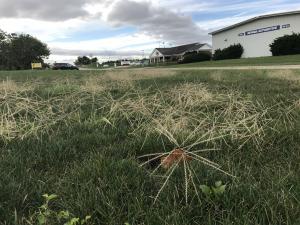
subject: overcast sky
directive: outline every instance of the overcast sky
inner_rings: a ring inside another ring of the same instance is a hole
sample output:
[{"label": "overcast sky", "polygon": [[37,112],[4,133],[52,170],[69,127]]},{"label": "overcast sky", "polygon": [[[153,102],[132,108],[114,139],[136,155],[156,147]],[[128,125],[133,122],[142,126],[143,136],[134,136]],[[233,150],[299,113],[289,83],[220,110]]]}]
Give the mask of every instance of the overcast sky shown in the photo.
[{"label": "overcast sky", "polygon": [[208,33],[213,30],[262,14],[286,11],[300,10],[300,4],[299,0],[196,0],[43,0],[0,0],[0,29],[10,32],[28,33],[47,43],[52,53],[50,60],[63,61],[72,61],[79,55],[88,55],[99,56],[104,59],[110,59],[129,56],[134,57],[148,54],[154,47],[171,46],[196,42],[204,42],[211,43],[211,39]]}]

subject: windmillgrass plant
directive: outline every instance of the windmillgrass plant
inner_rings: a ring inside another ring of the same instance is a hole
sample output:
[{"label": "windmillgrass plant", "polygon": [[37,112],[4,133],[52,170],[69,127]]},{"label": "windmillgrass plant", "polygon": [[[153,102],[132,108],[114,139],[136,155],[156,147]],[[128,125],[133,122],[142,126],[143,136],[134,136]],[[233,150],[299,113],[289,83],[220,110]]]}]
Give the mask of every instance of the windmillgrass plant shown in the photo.
[{"label": "windmillgrass plant", "polygon": [[78,112],[77,110],[80,108],[80,102],[78,102],[78,97],[75,92],[62,96],[48,96],[46,99],[38,95],[31,89],[20,90],[16,87],[15,89],[4,89],[0,90],[0,137],[6,140],[11,140],[15,138],[19,138],[22,139],[30,135],[37,135],[41,133],[50,131],[53,127],[59,123],[67,123],[70,117]]},{"label": "windmillgrass plant", "polygon": [[[245,146],[249,144],[259,152],[263,151],[267,141],[271,140],[273,132],[280,132],[279,128],[283,127],[287,130],[293,126],[297,114],[296,110],[300,102],[275,101],[272,105],[267,105],[262,101],[233,88],[214,89],[204,82],[180,81],[173,85],[164,85],[153,82],[149,85],[143,85],[143,81],[159,77],[165,79],[175,77],[176,73],[165,70],[139,70],[135,71],[119,71],[87,76],[79,80],[64,78],[54,79],[46,84],[40,81],[19,83],[9,80],[4,81],[0,87],[0,137],[4,142],[9,143],[15,140],[33,137],[38,139],[42,134],[50,136],[66,128],[71,128],[73,124],[83,124],[88,122],[101,124],[100,128],[104,134],[107,127],[111,127],[116,134],[120,133],[120,127],[126,127],[127,137],[136,140],[142,140],[138,150],[134,150],[134,158],[143,170],[147,171],[158,184],[153,186],[158,189],[153,197],[155,204],[162,194],[172,183],[172,179],[177,180],[179,171],[184,177],[179,177],[180,183],[184,190],[184,199],[186,204],[195,196],[201,202],[201,189],[196,166],[200,165],[208,171],[213,171],[233,178],[237,176],[237,171],[232,167],[218,161],[216,155],[221,156],[225,148],[230,147],[237,151],[243,151]],[[145,151],[145,146],[148,141],[156,142],[159,147]],[[222,72],[217,72],[212,80],[216,82],[223,82]]]},{"label": "windmillgrass plant", "polygon": [[148,69],[119,71],[35,71],[1,72],[0,99],[0,224],[25,224],[23,217],[33,223],[38,219],[30,216],[45,213],[37,208],[43,204],[42,193],[57,193],[60,197],[50,204],[50,209],[56,212],[64,211],[82,218],[93,215],[87,224],[172,224],[176,225],[191,224],[299,224],[299,112],[300,86],[296,79],[300,73],[296,71],[281,71],[278,75],[272,71],[181,71]]},{"label": "windmillgrass plant", "polygon": [[[185,199],[187,204],[188,200],[188,186],[192,185],[197,196],[199,199],[199,191],[193,179],[197,176],[189,162],[194,161],[203,164],[210,168],[232,177],[236,177],[233,174],[221,168],[219,164],[201,155],[206,152],[221,151],[224,144],[229,145],[233,143],[238,149],[242,149],[244,145],[251,141],[258,150],[261,150],[266,135],[266,131],[271,127],[275,128],[277,122],[282,120],[284,116],[289,122],[293,121],[292,113],[293,109],[288,110],[279,104],[269,108],[257,101],[253,101],[250,97],[244,96],[240,93],[235,91],[229,91],[222,93],[209,91],[205,85],[188,83],[184,83],[167,91],[156,90],[151,92],[150,90],[133,90],[117,100],[108,99],[112,104],[109,113],[109,120],[117,124],[119,119],[125,119],[128,123],[131,129],[131,134],[137,138],[142,138],[146,142],[149,137],[155,137],[159,140],[162,140],[161,152],[155,152],[139,156],[138,159],[146,159],[140,166],[146,166],[150,163],[159,161],[150,174],[159,176],[162,172],[165,179],[153,202],[156,202],[160,194],[166,186],[171,177],[176,169],[180,168],[184,171]],[[275,107],[278,120],[271,116]],[[164,146],[174,146],[168,149]],[[279,108],[284,110],[280,113]]]}]

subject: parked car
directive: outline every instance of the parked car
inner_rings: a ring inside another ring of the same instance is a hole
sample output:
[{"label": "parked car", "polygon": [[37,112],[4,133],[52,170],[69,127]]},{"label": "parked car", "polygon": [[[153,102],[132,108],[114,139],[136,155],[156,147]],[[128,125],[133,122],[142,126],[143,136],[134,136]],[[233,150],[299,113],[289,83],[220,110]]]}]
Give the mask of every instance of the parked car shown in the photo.
[{"label": "parked car", "polygon": [[79,68],[75,66],[68,63],[54,63],[52,69],[55,70],[79,70]]}]

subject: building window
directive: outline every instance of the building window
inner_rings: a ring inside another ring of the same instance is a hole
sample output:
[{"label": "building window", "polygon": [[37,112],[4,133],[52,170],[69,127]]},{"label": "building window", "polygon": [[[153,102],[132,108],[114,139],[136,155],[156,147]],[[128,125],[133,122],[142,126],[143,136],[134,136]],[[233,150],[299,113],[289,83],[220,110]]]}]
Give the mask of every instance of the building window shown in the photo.
[{"label": "building window", "polygon": [[267,32],[277,31],[275,30],[280,30],[281,28],[281,26],[279,25],[275,25],[277,26],[273,26],[259,29],[248,31],[244,33],[248,36],[251,35],[253,35]]}]

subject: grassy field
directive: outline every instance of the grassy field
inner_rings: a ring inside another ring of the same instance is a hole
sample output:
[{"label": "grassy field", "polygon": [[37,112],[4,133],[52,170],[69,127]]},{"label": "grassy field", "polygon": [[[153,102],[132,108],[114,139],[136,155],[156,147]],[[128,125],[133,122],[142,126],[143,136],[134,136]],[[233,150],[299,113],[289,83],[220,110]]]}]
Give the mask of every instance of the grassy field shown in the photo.
[{"label": "grassy field", "polygon": [[168,65],[166,66],[179,67],[222,67],[243,66],[259,66],[280,65],[300,65],[300,55],[290,55],[288,56],[264,57],[253,58],[237,59],[230,60],[208,61],[196,63],[184,64],[179,64],[181,65],[175,64]]},{"label": "grassy field", "polygon": [[[189,225],[193,224],[218,225],[240,224],[245,225],[300,225],[300,70],[212,71],[171,71],[150,69],[142,71],[127,70],[121,71],[36,71],[0,72],[0,224],[49,224],[63,224],[73,218],[92,217],[86,224],[125,225]],[[57,194],[57,198],[42,206],[46,194]]]}]

